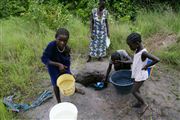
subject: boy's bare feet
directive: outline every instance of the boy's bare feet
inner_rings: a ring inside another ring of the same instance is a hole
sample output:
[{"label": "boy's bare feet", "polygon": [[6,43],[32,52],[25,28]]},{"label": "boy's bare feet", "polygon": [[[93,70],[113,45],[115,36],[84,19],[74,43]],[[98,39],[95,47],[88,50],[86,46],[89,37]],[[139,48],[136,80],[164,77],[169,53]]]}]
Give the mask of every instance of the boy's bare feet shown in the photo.
[{"label": "boy's bare feet", "polygon": [[85,93],[82,89],[76,88],[75,87],[75,92],[80,94],[82,95],[86,94]]}]

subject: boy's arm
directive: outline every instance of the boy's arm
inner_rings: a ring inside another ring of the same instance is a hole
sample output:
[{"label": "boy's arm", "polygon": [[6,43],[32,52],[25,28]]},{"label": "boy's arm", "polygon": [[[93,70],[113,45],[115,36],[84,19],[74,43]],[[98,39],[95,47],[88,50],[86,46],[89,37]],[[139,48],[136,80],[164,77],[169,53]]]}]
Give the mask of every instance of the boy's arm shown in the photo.
[{"label": "boy's arm", "polygon": [[110,62],[106,73],[106,74],[104,82],[107,82],[110,71],[111,71],[112,65]]},{"label": "boy's arm", "polygon": [[152,62],[146,65],[141,69],[146,70],[147,70],[147,68],[154,65],[160,61],[161,60],[157,57],[153,55],[148,53],[145,51],[142,53],[141,59],[142,57],[142,61],[143,61],[147,58],[152,60]]}]

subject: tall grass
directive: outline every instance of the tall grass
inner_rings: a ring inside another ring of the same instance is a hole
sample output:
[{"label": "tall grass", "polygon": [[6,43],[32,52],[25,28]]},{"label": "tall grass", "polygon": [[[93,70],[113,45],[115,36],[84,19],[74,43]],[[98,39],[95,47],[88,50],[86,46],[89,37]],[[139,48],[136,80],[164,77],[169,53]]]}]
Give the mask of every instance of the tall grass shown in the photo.
[{"label": "tall grass", "polygon": [[70,45],[72,52],[72,53],[77,54],[87,54],[88,50],[89,36],[90,36],[89,31],[89,26],[83,24],[81,20],[77,18],[72,18],[74,19],[70,19],[68,23],[65,27],[69,30],[70,34],[70,37],[69,42],[68,44]]},{"label": "tall grass", "polygon": [[180,14],[178,13],[173,13],[170,9],[169,11],[165,11],[160,13],[160,12],[150,12],[143,11],[145,12],[139,12],[135,26],[139,31],[140,32],[141,32],[144,37],[147,37],[152,35],[158,32],[169,33],[173,33],[171,32],[178,34],[180,31],[180,23],[178,22],[180,19]]},{"label": "tall grass", "polygon": [[149,12],[144,14],[140,13],[139,16],[139,18],[136,25],[137,27],[141,32],[145,39],[146,38],[152,36],[157,33],[163,33],[168,34],[175,33],[176,35],[177,42],[171,45],[166,48],[162,49],[161,51],[157,51],[156,55],[157,55],[160,57],[161,61],[167,64],[174,66],[179,69],[180,67],[180,53],[179,55],[180,47],[180,26],[180,21],[179,23],[180,18],[180,14],[178,13],[173,13],[171,10],[160,13],[158,12]]},{"label": "tall grass", "polygon": [[1,100],[0,101],[0,120],[12,120],[13,116],[12,113],[8,112],[3,104]]},{"label": "tall grass", "polygon": [[37,29],[36,24],[30,21],[26,21],[20,18],[12,18],[9,20],[2,20],[1,23],[1,32],[0,34],[1,38],[0,42],[1,52],[1,57],[0,62],[1,60],[0,69],[0,82],[1,90],[0,97],[11,94],[15,94],[17,93],[13,91],[21,91],[24,95],[25,96],[32,95],[35,88],[31,85],[37,83],[38,80],[43,78],[44,77],[37,75],[43,71],[39,68],[42,68],[42,65],[40,61],[40,56],[42,52],[44,45],[48,42],[45,40],[51,39],[52,31],[51,31],[46,28],[40,28],[44,30],[41,31],[38,27]]},{"label": "tall grass", "polygon": [[161,51],[158,53],[162,61],[163,62],[165,63],[163,64],[167,64],[180,70],[180,52],[179,54],[180,48],[180,41],[178,41],[178,42],[172,45],[164,51]]}]

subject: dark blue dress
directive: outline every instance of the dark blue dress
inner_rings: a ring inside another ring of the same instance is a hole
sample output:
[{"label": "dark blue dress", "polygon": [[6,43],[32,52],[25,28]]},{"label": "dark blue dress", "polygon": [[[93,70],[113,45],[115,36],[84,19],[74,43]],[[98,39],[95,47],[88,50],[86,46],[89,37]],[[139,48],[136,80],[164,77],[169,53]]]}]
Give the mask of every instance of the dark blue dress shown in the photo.
[{"label": "dark blue dress", "polygon": [[56,86],[56,82],[58,77],[62,74],[58,67],[53,65],[50,65],[49,63],[50,59],[51,61],[60,63],[68,67],[66,68],[65,73],[67,73],[71,74],[70,69],[70,56],[69,52],[68,54],[64,52],[59,52],[57,48],[56,41],[51,41],[53,42],[50,42],[44,51],[42,56],[41,59],[43,63],[47,66],[49,74],[51,78],[51,82],[53,86]]}]

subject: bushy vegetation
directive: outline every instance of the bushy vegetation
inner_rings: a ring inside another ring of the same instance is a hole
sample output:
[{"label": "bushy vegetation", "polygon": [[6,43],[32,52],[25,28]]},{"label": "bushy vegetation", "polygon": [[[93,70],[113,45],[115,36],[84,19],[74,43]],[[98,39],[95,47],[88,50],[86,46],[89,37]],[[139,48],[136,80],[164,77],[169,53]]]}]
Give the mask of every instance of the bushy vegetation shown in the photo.
[{"label": "bushy vegetation", "polygon": [[10,112],[7,111],[7,110],[2,102],[2,100],[0,100],[0,120],[12,120],[13,116]]},{"label": "bushy vegetation", "polygon": [[44,77],[39,74],[42,72],[41,66],[42,66],[40,59],[41,54],[47,39],[53,39],[50,37],[52,33],[47,27],[41,28],[43,32],[36,27],[36,23],[23,20],[22,18],[12,18],[8,20],[2,20],[1,23],[2,30],[0,34],[1,38],[0,43],[1,50],[0,79],[0,84],[1,88],[0,97],[2,97],[6,95],[9,95],[14,93],[14,91],[18,91],[14,94],[19,94],[19,92],[23,93],[25,95],[23,96],[32,95],[35,88],[31,84],[36,84],[40,79]]},{"label": "bushy vegetation", "polygon": [[[1,32],[1,39],[0,43],[1,51],[0,78],[0,85],[4,87],[0,90],[5,91],[0,94],[1,97],[10,94],[15,90],[18,90],[25,94],[33,94],[27,89],[37,89],[32,87],[38,80],[42,80],[43,76],[41,76],[44,68],[40,60],[41,55],[44,48],[48,42],[54,39],[54,31],[50,30],[49,28],[42,24],[39,28],[36,22],[28,20],[25,18],[11,18],[8,20],[1,20],[1,24],[3,29]],[[144,41],[149,37],[158,32],[171,33],[175,33],[178,35],[180,32],[180,25],[178,21],[180,18],[180,16],[170,12],[161,13],[161,14],[154,12],[146,14],[142,14],[140,11],[137,21],[134,23],[123,21],[116,21],[113,19],[109,19],[110,23],[111,44],[109,52],[119,49],[125,49],[129,51],[128,47],[125,40],[129,33],[133,31],[140,32],[143,36]],[[70,38],[69,43],[72,49],[73,54],[82,54],[86,56],[88,52],[89,38],[90,34],[89,31],[89,26],[82,23],[80,19],[74,17],[74,19],[70,19],[64,26],[69,29],[70,33]],[[179,48],[179,44],[175,44],[174,46],[171,46],[160,53],[160,58],[165,62],[176,65],[179,64],[179,56],[178,52]],[[45,79],[48,76],[47,73]]]},{"label": "bushy vegetation", "polygon": [[23,13],[27,11],[29,6],[29,0],[1,0],[0,3],[0,18],[5,18],[11,16],[19,16]]},{"label": "bushy vegetation", "polygon": [[165,63],[163,64],[167,64],[175,68],[180,70],[180,53],[179,55],[180,47],[180,40],[178,40],[177,43],[176,43],[172,45],[164,51],[160,51],[159,55],[162,61],[163,62]]},{"label": "bushy vegetation", "polygon": [[44,24],[50,28],[51,29],[55,30],[61,26],[65,25],[68,21],[70,19],[72,19],[71,15],[69,13],[62,4],[60,4],[57,2],[51,2],[44,4],[36,2],[32,2],[34,1],[30,2],[28,11],[23,15],[27,17],[31,20],[34,20],[39,27],[41,25],[39,24]]},{"label": "bushy vegetation", "polygon": [[[17,101],[23,101],[24,99],[35,95],[44,88],[40,87],[42,82],[49,82],[49,77],[45,68],[40,59],[43,50],[46,46],[48,42],[54,39],[55,30],[60,27],[66,27],[70,32],[70,37],[69,44],[72,49],[72,55],[79,54],[85,57],[87,56],[90,36],[89,19],[91,9],[97,6],[97,0],[76,0],[72,1],[66,0],[41,0],[17,1],[9,1],[8,7],[5,10],[2,4],[5,0],[0,1],[0,19],[1,28],[0,37],[0,48],[1,46],[0,55],[0,85],[1,86],[0,98],[5,96],[14,94],[21,97]],[[153,9],[153,10],[133,8],[130,0],[121,0],[119,1],[113,0],[117,2],[113,3],[109,1],[108,5],[108,9],[110,12],[109,20],[111,44],[108,52],[110,53],[115,50],[120,49],[124,49],[130,51],[125,41],[127,36],[132,32],[138,32],[142,34],[144,40],[152,36],[157,33],[164,33],[166,34],[173,33],[177,34],[178,42],[156,53],[165,64],[170,64],[176,66],[176,68],[180,68],[180,55],[178,51],[180,51],[180,21],[180,12],[174,13],[170,5],[157,9]],[[0,110],[5,108],[0,104]],[[7,111],[5,111],[2,116],[6,116]],[[141,7],[144,3],[140,3]],[[26,2],[26,4],[22,3]]]}]

